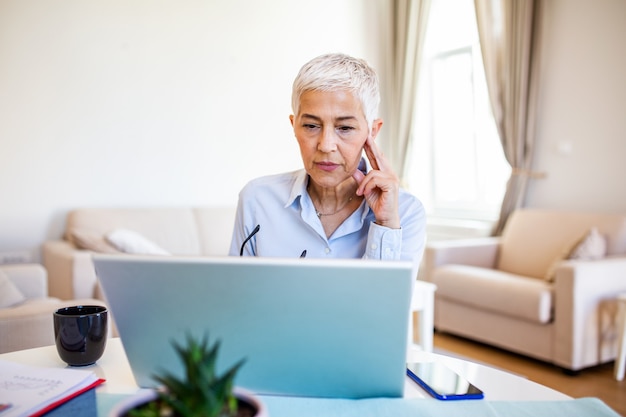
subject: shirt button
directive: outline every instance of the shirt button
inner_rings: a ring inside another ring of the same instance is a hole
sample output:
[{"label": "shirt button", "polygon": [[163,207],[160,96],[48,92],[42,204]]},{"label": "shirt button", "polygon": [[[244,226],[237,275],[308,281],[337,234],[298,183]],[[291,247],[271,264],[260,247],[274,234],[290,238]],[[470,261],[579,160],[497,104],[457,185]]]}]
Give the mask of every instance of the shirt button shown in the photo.
[{"label": "shirt button", "polygon": [[377,244],[372,244],[371,247],[372,250],[376,250],[378,248]]},{"label": "shirt button", "polygon": [[331,252],[331,249],[327,247],[326,249],[325,247],[325,253],[328,254]]}]

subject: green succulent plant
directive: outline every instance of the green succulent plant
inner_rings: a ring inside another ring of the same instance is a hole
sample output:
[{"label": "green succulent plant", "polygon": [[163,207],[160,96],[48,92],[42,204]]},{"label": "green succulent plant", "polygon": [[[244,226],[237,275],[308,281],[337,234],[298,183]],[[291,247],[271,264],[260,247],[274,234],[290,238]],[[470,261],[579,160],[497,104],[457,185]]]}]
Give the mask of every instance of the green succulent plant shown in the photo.
[{"label": "green succulent plant", "polygon": [[153,376],[156,381],[161,384],[163,389],[159,391],[158,399],[130,412],[129,417],[161,417],[166,416],[189,417],[229,417],[237,415],[238,402],[233,393],[234,381],[236,374],[244,361],[239,362],[219,376],[216,373],[216,363],[220,345],[219,340],[210,346],[207,335],[201,341],[188,334],[185,345],[181,345],[175,342],[172,343],[179,358],[184,363],[185,378],[179,378],[168,372]]}]

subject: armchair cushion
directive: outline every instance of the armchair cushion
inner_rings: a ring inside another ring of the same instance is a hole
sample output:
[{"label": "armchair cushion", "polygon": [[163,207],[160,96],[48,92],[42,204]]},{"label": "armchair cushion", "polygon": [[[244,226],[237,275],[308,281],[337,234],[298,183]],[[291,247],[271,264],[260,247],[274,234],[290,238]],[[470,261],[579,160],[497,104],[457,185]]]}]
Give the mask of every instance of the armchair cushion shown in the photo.
[{"label": "armchair cushion", "polygon": [[0,308],[4,308],[13,306],[19,304],[25,300],[24,296],[4,272],[0,270]]},{"label": "armchair cushion", "polygon": [[557,257],[549,268],[545,278],[549,281],[554,281],[556,270],[563,260],[596,260],[604,258],[607,252],[607,244],[606,240],[595,227],[592,227],[584,236],[573,244],[567,247],[560,256]]},{"label": "armchair cushion", "polygon": [[433,282],[437,287],[437,296],[470,306],[515,318],[542,324],[549,323],[552,319],[552,287],[544,281],[532,279],[496,270],[464,265],[446,265],[435,270]]}]

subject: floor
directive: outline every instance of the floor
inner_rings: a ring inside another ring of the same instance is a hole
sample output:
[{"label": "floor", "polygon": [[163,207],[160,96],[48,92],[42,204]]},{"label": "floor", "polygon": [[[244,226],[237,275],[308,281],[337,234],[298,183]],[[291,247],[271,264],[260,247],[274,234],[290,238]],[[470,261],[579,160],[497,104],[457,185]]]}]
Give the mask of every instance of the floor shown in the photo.
[{"label": "floor", "polygon": [[434,348],[454,353],[525,377],[540,384],[550,387],[576,398],[589,397],[596,397],[602,399],[605,403],[622,416],[626,417],[626,379],[618,382],[614,379],[612,362],[597,367],[586,369],[573,376],[567,375],[558,367],[469,340],[443,333],[436,332],[434,336]]}]

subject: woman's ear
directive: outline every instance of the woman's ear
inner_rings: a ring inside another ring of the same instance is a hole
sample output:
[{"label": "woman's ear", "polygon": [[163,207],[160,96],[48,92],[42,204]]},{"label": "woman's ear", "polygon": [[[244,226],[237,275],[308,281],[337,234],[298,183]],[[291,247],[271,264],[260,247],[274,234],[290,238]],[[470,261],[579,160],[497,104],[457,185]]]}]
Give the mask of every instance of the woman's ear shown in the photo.
[{"label": "woman's ear", "polygon": [[375,140],[383,124],[383,120],[381,119],[375,119],[372,124],[372,129],[371,127],[370,135],[373,140]]},{"label": "woman's ear", "polygon": [[295,117],[293,114],[289,116],[290,122],[292,126],[293,128],[294,126],[294,121]]}]

